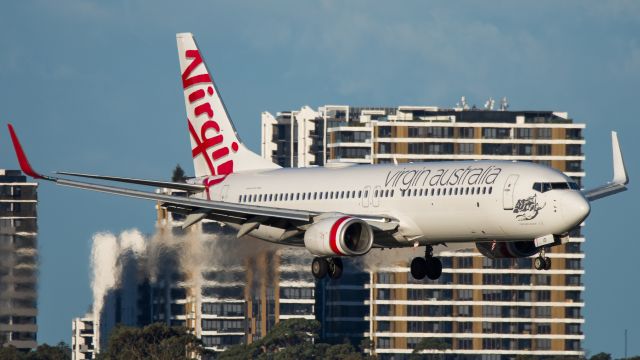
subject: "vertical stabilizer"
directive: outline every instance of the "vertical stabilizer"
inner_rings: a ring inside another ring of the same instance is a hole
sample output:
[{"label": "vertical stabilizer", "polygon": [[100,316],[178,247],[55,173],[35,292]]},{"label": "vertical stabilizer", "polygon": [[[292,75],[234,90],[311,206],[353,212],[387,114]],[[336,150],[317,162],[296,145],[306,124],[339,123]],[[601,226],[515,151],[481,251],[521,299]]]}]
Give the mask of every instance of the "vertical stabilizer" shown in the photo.
[{"label": "vertical stabilizer", "polygon": [[263,169],[272,169],[280,167],[249,150],[240,140],[229,116],[211,75],[205,64],[191,33],[178,33],[177,38],[181,75],[193,158],[196,177],[226,175],[240,171]]}]

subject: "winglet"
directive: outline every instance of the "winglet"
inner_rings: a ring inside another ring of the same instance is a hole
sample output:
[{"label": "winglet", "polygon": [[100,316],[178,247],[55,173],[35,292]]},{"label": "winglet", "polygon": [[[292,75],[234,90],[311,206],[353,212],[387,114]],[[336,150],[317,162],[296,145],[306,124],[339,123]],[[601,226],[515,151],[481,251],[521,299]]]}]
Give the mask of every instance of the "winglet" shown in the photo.
[{"label": "winglet", "polygon": [[613,168],[614,174],[612,182],[616,184],[621,184],[625,185],[628,184],[629,180],[620,147],[618,140],[617,133],[618,132],[612,131],[612,142],[613,164]]},{"label": "winglet", "polygon": [[8,127],[13,144],[19,164],[23,172],[28,175],[34,178],[39,179],[46,179],[46,177],[34,171],[29,162],[25,154],[17,136],[16,135],[12,125],[8,123]]},{"label": "winglet", "polygon": [[630,182],[626,170],[616,131],[612,131],[612,143],[613,165],[613,177],[612,181],[608,183],[589,190],[583,190],[582,193],[588,201],[593,201],[627,190],[626,184]]}]

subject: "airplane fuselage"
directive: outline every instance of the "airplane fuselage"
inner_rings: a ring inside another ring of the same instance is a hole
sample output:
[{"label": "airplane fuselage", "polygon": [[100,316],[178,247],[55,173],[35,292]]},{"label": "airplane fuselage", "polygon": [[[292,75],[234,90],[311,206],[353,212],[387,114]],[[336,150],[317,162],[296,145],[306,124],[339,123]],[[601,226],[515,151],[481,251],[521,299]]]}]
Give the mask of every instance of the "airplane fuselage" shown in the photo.
[{"label": "airplane fuselage", "polygon": [[[443,162],[416,163],[393,165],[366,165],[295,168],[232,173],[225,180],[209,189],[209,199],[277,208],[312,210],[321,213],[342,213],[366,216],[385,216],[397,219],[400,225],[394,238],[397,246],[405,246],[457,242],[530,240],[549,234],[564,234],[582,222],[589,212],[589,204],[580,193],[572,179],[558,171],[545,166],[526,162],[474,161],[449,161]],[[250,235],[269,241],[278,241],[284,230],[262,225]]]}]

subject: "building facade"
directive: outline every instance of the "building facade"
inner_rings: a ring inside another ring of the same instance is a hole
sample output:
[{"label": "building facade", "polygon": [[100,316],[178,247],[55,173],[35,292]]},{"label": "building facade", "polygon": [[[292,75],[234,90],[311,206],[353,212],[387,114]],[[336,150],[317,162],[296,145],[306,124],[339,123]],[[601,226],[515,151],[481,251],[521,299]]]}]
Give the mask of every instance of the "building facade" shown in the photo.
[{"label": "building facade", "polygon": [[74,318],[72,321],[72,340],[71,345],[72,355],[72,359],[77,360],[86,360],[95,358],[95,352],[94,339],[95,335],[94,330],[94,316],[90,313],[80,318]]},{"label": "building facade", "polygon": [[[412,279],[409,273],[410,250],[392,250],[407,253],[405,259],[381,261],[375,267],[357,266],[338,281],[324,280],[318,284],[318,318],[322,321],[324,338],[338,343],[347,337],[355,343],[368,339],[370,351],[382,359],[404,359],[426,339],[441,345],[448,359],[513,359],[519,356],[583,356],[583,271],[582,235],[579,227],[572,231],[569,243],[551,249],[552,269],[544,272],[534,270],[531,258],[494,260],[482,257],[478,251],[442,252],[443,274],[438,281]],[[337,162],[372,164],[454,160],[479,160],[483,159],[537,162],[556,168],[582,184],[584,155],[582,151],[584,124],[574,123],[567,113],[548,111],[515,111],[461,108],[445,109],[427,106],[375,107],[356,107],[327,105],[314,110],[306,107],[301,110],[262,115],[263,134],[262,141],[263,156],[283,166],[306,166]],[[300,122],[308,123],[305,128],[315,130],[299,133]],[[300,161],[300,152],[314,162]]]},{"label": "building facade", "polygon": [[304,250],[287,248],[266,244],[254,239],[253,250],[243,251],[241,246],[236,246],[237,242],[250,240],[237,240],[235,232],[207,219],[186,229],[182,230],[184,216],[158,207],[158,224],[160,228],[178,237],[190,234],[196,238],[196,252],[204,255],[201,260],[179,268],[186,270],[177,276],[181,281],[166,282],[169,286],[165,299],[170,303],[164,319],[154,316],[154,321],[166,321],[171,324],[184,326],[201,339],[207,349],[218,352],[237,344],[247,344],[262,337],[281,320],[296,318],[315,319],[315,283],[313,277],[308,271],[312,259]]},{"label": "building facade", "polygon": [[[107,346],[110,333],[118,324],[140,327],[159,322],[172,326],[182,326],[202,340],[206,348],[218,353],[233,345],[250,343],[262,337],[281,320],[296,318],[315,319],[315,282],[308,270],[312,259],[304,249],[292,249],[266,244],[255,239],[250,246],[238,246],[238,241],[253,241],[247,239],[238,240],[235,233],[215,222],[204,220],[186,229],[182,228],[185,216],[157,205],[157,224],[155,234],[145,237],[144,244],[132,246],[136,237],[122,233],[113,257],[113,265],[107,268],[115,274],[94,274],[94,278],[116,276],[111,287],[104,290],[98,311],[73,320],[72,350],[74,359],[90,359]],[[179,192],[164,189],[158,191],[179,196]]]},{"label": "building facade", "polygon": [[22,350],[36,349],[37,343],[37,265],[38,261],[37,240],[37,183],[28,182],[25,176],[18,170],[8,170],[0,169],[0,346],[13,346]]}]

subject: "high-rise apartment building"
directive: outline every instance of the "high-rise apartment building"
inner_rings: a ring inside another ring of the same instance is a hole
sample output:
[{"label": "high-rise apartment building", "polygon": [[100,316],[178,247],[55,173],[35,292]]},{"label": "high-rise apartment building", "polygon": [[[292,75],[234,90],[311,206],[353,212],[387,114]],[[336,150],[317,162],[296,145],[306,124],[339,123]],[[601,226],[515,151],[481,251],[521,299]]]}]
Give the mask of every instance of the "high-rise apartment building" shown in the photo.
[{"label": "high-rise apartment building", "polygon": [[[236,239],[236,233],[212,221],[204,220],[186,229],[182,228],[185,217],[179,213],[169,211],[158,205],[156,233],[143,239],[138,235],[125,232],[119,236],[118,244],[105,249],[116,253],[100,255],[111,259],[107,265],[93,271],[109,271],[114,273],[95,273],[94,278],[112,279],[110,288],[103,289],[101,299],[96,299],[101,305],[98,311],[73,321],[73,359],[90,359],[106,347],[110,333],[117,324],[140,327],[157,322],[163,322],[171,326],[182,326],[202,340],[207,349],[219,352],[232,345],[249,343],[264,336],[278,321],[294,318],[315,319],[315,281],[308,269],[313,258],[303,249],[293,249],[267,244],[259,240]],[[163,192],[181,196],[180,192],[163,189]]]},{"label": "high-rise apartment building", "polygon": [[[583,290],[582,244],[584,240],[578,228],[573,231],[567,244],[555,247],[548,253],[554,265],[550,271],[538,271],[533,268],[531,258],[490,260],[474,250],[442,253],[443,273],[438,281],[412,279],[407,262],[415,255],[410,250],[398,250],[385,261],[374,261],[375,265],[347,270],[339,281],[324,280],[318,284],[318,317],[323,325],[322,335],[325,339],[340,342],[346,337],[357,343],[364,339],[369,339],[370,351],[382,359],[404,359],[425,339],[440,342],[448,359],[513,359],[519,356],[582,356]],[[305,107],[298,111],[281,112],[274,116],[268,113],[262,113],[262,155],[283,166],[306,166],[337,162],[373,164],[452,160],[478,160],[483,159],[538,162],[560,170],[581,184],[585,174],[583,168],[584,124],[574,123],[567,113],[547,111],[499,111],[462,108],[447,109],[425,106],[377,107],[357,107],[326,105],[315,110]]]},{"label": "high-rise apartment building", "polygon": [[0,346],[13,346],[22,350],[34,349],[37,345],[37,265],[38,261],[37,240],[37,184],[26,180],[20,171],[0,169]]},{"label": "high-rise apartment building", "polygon": [[[249,343],[264,336],[280,320],[295,318],[315,319],[315,280],[308,270],[312,257],[304,250],[281,247],[267,244],[258,240],[236,239],[236,233],[209,220],[205,220],[185,230],[181,229],[185,217],[158,207],[158,223],[160,228],[179,236],[188,234],[197,237],[200,259],[189,264],[180,266],[182,270],[179,281],[172,282],[168,291],[172,295],[166,300],[170,302],[169,323],[186,327],[202,340],[206,348],[215,351],[222,351],[232,345]],[[251,244],[240,245],[239,241],[255,241]]]}]

